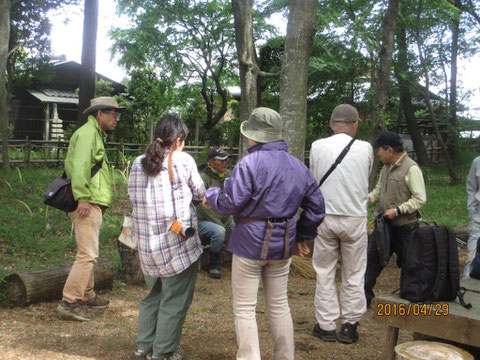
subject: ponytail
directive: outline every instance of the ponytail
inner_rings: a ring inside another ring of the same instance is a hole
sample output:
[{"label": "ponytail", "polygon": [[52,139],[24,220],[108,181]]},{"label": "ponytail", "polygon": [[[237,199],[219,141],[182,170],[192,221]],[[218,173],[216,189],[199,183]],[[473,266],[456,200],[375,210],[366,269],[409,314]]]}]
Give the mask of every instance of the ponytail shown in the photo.
[{"label": "ponytail", "polygon": [[156,176],[161,172],[163,163],[167,150],[179,137],[183,142],[188,134],[188,129],[184,123],[176,115],[166,114],[157,123],[155,129],[155,139],[146,149],[144,158],[141,161],[142,167],[147,176]]}]

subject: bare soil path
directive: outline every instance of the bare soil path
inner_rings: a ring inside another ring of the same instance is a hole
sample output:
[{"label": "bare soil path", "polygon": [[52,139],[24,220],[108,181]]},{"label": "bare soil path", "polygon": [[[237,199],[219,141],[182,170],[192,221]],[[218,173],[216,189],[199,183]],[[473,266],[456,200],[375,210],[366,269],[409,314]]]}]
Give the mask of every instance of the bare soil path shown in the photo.
[{"label": "bare soil path", "polygon": [[[0,309],[0,359],[9,360],[109,359],[128,359],[134,348],[139,302],[146,292],[146,288],[138,286],[123,286],[116,282],[113,290],[101,295],[111,299],[111,307],[97,311],[95,319],[86,323],[63,320],[54,311],[59,302],[37,304],[24,308]],[[185,359],[194,360],[217,360],[234,359],[236,350],[236,342],[231,304],[230,272],[224,268],[221,281],[210,279],[204,271],[200,273],[197,281],[194,299],[184,327],[181,347],[185,355]],[[296,352],[296,359],[357,360],[368,360],[381,359],[386,330],[385,326],[376,324],[373,320],[375,305],[364,315],[359,328],[360,340],[351,346],[339,343],[325,343],[310,334],[315,322],[313,300],[315,289],[315,281],[291,276],[289,283],[289,300],[294,321]],[[257,309],[257,318],[263,359],[272,359],[272,345],[262,292],[260,291]],[[378,279],[376,294],[392,292],[398,287],[400,272],[391,262]],[[400,331],[399,343],[411,340],[411,333]],[[338,270],[337,283],[340,275]]]}]

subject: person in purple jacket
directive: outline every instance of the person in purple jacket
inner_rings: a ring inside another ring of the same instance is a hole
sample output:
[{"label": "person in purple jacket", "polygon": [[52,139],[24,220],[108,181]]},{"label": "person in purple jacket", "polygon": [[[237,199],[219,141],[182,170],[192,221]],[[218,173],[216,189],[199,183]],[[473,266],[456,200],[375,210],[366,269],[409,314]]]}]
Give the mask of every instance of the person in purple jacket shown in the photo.
[{"label": "person in purple jacket", "polygon": [[[318,185],[309,169],[299,160],[287,152],[287,145],[282,136],[282,119],[277,112],[268,108],[256,108],[252,113],[248,120],[241,124],[241,133],[248,138],[250,146],[248,154],[237,163],[230,178],[225,180],[223,189],[216,187],[208,189],[203,203],[222,215],[233,215],[236,225],[232,233],[227,250],[233,253],[232,269],[233,306],[238,347],[236,359],[260,360],[260,350],[255,313],[259,283],[262,279],[265,298],[274,345],[274,360],[294,360],[294,341],[292,320],[287,295],[288,276],[292,253],[295,247],[300,255],[308,254],[304,240],[313,240],[317,233],[317,228],[325,216],[324,200]],[[299,208],[304,209],[297,222],[294,217]]]}]

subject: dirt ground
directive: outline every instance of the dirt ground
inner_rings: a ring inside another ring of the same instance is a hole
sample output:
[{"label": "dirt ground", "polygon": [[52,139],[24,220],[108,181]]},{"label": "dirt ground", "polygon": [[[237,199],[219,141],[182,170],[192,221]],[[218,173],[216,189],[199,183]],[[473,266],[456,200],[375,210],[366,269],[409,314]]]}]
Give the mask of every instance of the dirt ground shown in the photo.
[{"label": "dirt ground", "polygon": [[[25,308],[0,309],[0,359],[9,360],[33,359],[38,360],[79,359],[128,359],[134,349],[138,310],[138,303],[146,292],[146,288],[138,286],[125,286],[121,283],[115,282],[113,290],[100,294],[111,299],[111,307],[97,311],[95,319],[85,323],[61,319],[54,310],[58,303],[45,303],[32,305]],[[224,268],[221,280],[211,280],[203,270],[197,280],[194,299],[185,323],[181,346],[187,360],[215,360],[234,359],[236,350],[236,342],[231,304],[230,270]],[[315,322],[313,300],[315,289],[315,281],[292,275],[289,282],[289,300],[293,318],[295,331],[296,359],[327,359],[344,360],[381,359],[386,330],[386,326],[375,324],[374,319],[375,304],[365,314],[359,327],[360,340],[351,346],[339,343],[326,343],[310,335]],[[262,291],[260,291],[257,309],[257,319],[263,359],[272,359],[272,347]],[[377,294],[390,293],[398,287],[400,271],[391,263],[379,277],[375,290]],[[399,343],[411,340],[413,334],[400,330]],[[461,255],[461,264],[465,256],[463,249]],[[341,274],[337,271],[337,285]]]}]

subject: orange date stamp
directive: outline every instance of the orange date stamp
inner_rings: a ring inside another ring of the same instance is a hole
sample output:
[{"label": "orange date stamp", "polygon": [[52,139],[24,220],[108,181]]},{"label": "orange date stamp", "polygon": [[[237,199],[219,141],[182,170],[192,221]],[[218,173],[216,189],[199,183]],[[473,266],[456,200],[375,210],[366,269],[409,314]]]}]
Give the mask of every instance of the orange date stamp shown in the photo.
[{"label": "orange date stamp", "polygon": [[389,303],[378,303],[376,311],[376,316],[411,316],[409,315],[418,316],[447,316],[449,313],[449,303],[432,303],[428,304],[410,303],[406,304],[402,303],[397,303],[393,304]]}]

